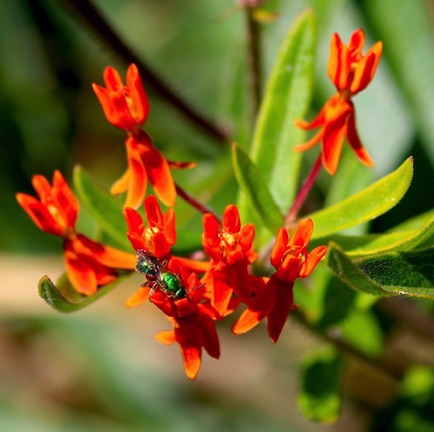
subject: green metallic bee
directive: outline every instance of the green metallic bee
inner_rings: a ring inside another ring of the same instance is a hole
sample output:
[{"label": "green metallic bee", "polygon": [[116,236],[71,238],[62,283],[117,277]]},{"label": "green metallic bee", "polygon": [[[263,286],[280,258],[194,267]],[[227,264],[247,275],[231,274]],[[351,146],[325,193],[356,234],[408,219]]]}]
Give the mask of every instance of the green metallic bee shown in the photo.
[{"label": "green metallic bee", "polygon": [[137,250],[137,257],[136,270],[141,273],[144,274],[146,279],[143,286],[150,286],[152,291],[159,289],[175,299],[185,298],[187,294],[185,289],[178,274],[165,270],[166,263],[161,261],[152,254],[144,250]]}]

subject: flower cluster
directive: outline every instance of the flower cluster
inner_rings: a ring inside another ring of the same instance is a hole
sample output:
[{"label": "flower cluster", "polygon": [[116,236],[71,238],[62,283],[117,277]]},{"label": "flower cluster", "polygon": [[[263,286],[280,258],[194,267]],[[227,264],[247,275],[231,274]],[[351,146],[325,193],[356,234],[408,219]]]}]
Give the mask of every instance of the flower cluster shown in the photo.
[{"label": "flower cluster", "polygon": [[77,232],[76,225],[79,209],[78,201],[59,171],[54,172],[52,186],[46,178],[40,175],[35,175],[32,180],[33,186],[39,198],[21,193],[17,193],[17,200],[38,227],[45,232],[63,238],[64,261],[68,277],[75,289],[80,293],[87,295],[91,295],[95,293],[98,287],[113,282],[117,277],[119,269],[132,270],[135,266],[135,258],[134,254],[122,251],[95,241],[83,234]]},{"label": "flower cluster", "polygon": [[382,43],[378,42],[371,47],[365,55],[362,54],[365,38],[363,30],[358,29],[351,35],[349,45],[343,44],[337,32],[332,36],[328,69],[328,74],[337,91],[325,104],[318,115],[310,123],[300,120],[296,121],[296,126],[306,130],[321,128],[308,142],[293,147],[295,151],[305,151],[322,141],[321,157],[324,168],[332,175],[336,173],[345,137],[361,162],[368,166],[374,166],[373,162],[363,145],[356,130],[355,111],[351,98],[367,87],[373,78],[377,68],[382,52]]},{"label": "flower cluster", "polygon": [[[101,287],[114,281],[122,271],[137,271],[143,275],[143,283],[126,301],[127,308],[137,307],[148,301],[157,307],[170,322],[172,329],[158,333],[155,339],[164,344],[178,343],[187,376],[194,380],[200,368],[203,348],[212,358],[219,358],[221,349],[215,323],[226,318],[240,307],[244,309],[232,325],[232,333],[236,335],[250,331],[266,318],[271,341],[277,342],[290,312],[294,307],[294,285],[296,280],[310,275],[327,251],[326,245],[307,251],[314,227],[310,218],[296,222],[296,217],[288,219],[295,227],[292,231],[283,225],[277,232],[269,257],[272,271],[259,265],[254,274],[251,266],[259,260],[255,248],[255,227],[252,223],[242,224],[237,207],[233,204],[226,206],[221,220],[198,203],[195,207],[203,213],[202,260],[173,255],[172,250],[176,243],[175,202],[177,191],[183,191],[173,181],[170,168],[182,168],[191,165],[168,161],[155,147],[149,135],[142,129],[149,114],[149,102],[136,66],[129,65],[125,86],[115,68],[107,67],[104,73],[105,87],[92,85],[109,123],[126,131],[127,171],[111,188],[112,193],[127,193],[123,211],[126,223],[126,234],[132,248],[131,254],[96,241],[77,231],[76,224],[80,205],[59,171],[54,172],[52,185],[42,176],[34,176],[33,184],[38,197],[17,193],[17,200],[39,228],[48,233],[62,238],[66,272],[74,288],[84,295],[93,295]],[[322,141],[322,164],[331,175],[336,172],[345,136],[360,160],[367,165],[373,164],[357,135],[352,97],[368,86],[374,76],[383,47],[379,41],[363,56],[364,34],[362,30],[356,30],[346,47],[336,33],[332,39],[328,74],[337,90],[315,119],[309,123],[298,120],[297,125],[305,129],[321,128],[310,141],[294,148],[300,152]],[[152,184],[156,194],[145,197],[148,181]],[[136,210],[143,202],[146,219]],[[159,201],[167,207],[163,213]]]},{"label": "flower cluster", "polygon": [[308,253],[307,248],[314,228],[311,219],[302,220],[290,240],[288,232],[283,226],[278,232],[271,256],[271,263],[277,271],[269,277],[254,276],[251,272],[251,265],[257,258],[257,253],[252,250],[255,232],[253,224],[241,225],[238,208],[232,204],[226,207],[221,225],[209,212],[203,216],[203,234],[202,243],[204,250],[209,256],[209,260],[200,262],[173,256],[169,248],[175,243],[175,216],[172,208],[163,215],[157,201],[153,196],[149,196],[144,203],[148,222],[146,226],[138,212],[130,208],[124,209],[129,231],[127,235],[137,254],[137,270],[145,275],[145,282],[127,301],[127,307],[136,307],[148,300],[159,308],[173,325],[173,330],[157,334],[156,339],[165,344],[177,342],[181,351],[187,376],[194,380],[200,368],[202,347],[213,357],[218,359],[220,351],[215,322],[231,314],[241,303],[248,307],[232,328],[234,334],[243,333],[251,329],[267,316],[268,322],[268,331],[272,341],[277,342],[288,315],[293,305],[293,286],[296,279],[307,277],[326,253],[326,246],[320,246]]},{"label": "flower cluster", "polygon": [[100,102],[107,120],[113,125],[126,132],[126,147],[128,167],[125,173],[111,186],[111,194],[118,194],[127,192],[125,207],[138,208],[145,198],[148,180],[152,185],[156,195],[164,205],[173,207],[176,199],[176,187],[171,174],[170,168],[186,168],[194,164],[168,161],[155,147],[151,138],[142,128],[147,119],[151,107],[137,68],[133,63],[127,69],[126,85],[123,85],[120,75],[113,67],[107,67],[104,72],[105,87],[93,84],[94,91]]}]

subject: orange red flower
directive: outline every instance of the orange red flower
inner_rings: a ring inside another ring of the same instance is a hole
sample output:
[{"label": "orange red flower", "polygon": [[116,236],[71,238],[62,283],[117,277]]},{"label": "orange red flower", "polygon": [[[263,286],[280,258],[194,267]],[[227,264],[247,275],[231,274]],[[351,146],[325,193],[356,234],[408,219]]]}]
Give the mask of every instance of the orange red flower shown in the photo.
[{"label": "orange red flower", "polygon": [[113,67],[107,67],[104,72],[105,88],[93,83],[93,89],[100,102],[107,120],[113,125],[127,131],[126,146],[128,167],[124,174],[112,185],[111,193],[116,194],[127,192],[125,207],[138,208],[145,198],[148,180],[153,187],[158,198],[167,206],[173,207],[176,199],[176,189],[170,168],[189,168],[195,164],[167,161],[154,145],[150,136],[141,129],[144,125],[147,119],[150,107],[146,93],[137,68],[133,63],[127,69],[126,86],[122,82],[119,74]]},{"label": "orange red flower", "polygon": [[93,89],[101,104],[105,115],[108,121],[113,125],[117,127],[133,133],[138,131],[145,123],[149,112],[150,106],[147,96],[137,68],[133,63],[127,68],[126,81],[126,85],[124,85],[118,72],[112,67],[107,67],[104,71],[103,75],[106,88],[95,84],[92,85]]},{"label": "orange red flower", "polygon": [[316,117],[310,122],[298,120],[294,123],[299,127],[306,130],[321,128],[308,142],[293,147],[295,151],[306,151],[322,141],[321,157],[324,168],[332,175],[336,173],[345,137],[361,162],[368,166],[374,166],[373,162],[363,145],[356,130],[355,111],[351,98],[366,87],[374,77],[382,52],[382,43],[378,42],[369,49],[366,55],[362,54],[365,38],[363,30],[357,29],[352,35],[348,46],[343,44],[338,34],[332,35],[328,70],[328,74],[338,92],[329,99]]},{"label": "orange red flower", "polygon": [[23,208],[39,228],[47,233],[62,237],[68,236],[69,232],[73,231],[76,223],[79,209],[79,204],[60,172],[56,170],[53,175],[52,186],[46,178],[40,175],[34,175],[32,179],[32,184],[39,198],[19,192],[16,196],[18,202]]},{"label": "orange red flower", "polygon": [[78,217],[79,205],[73,193],[59,171],[54,171],[52,186],[45,177],[36,174],[31,180],[39,198],[18,192],[16,197],[18,202],[40,229],[48,233],[62,238],[65,264],[67,274],[72,284],[77,291],[86,295],[93,295],[99,287],[114,281],[117,277],[117,269],[124,269],[131,270],[135,268],[135,256],[92,240],[86,236],[77,232],[75,226]]},{"label": "orange red flower", "polygon": [[145,250],[150,252],[159,259],[167,259],[170,253],[170,248],[176,243],[175,217],[175,213],[173,209],[168,209],[164,216],[157,201],[154,196],[151,195],[146,198],[144,204],[148,225],[145,226],[141,215],[135,210],[131,208],[125,208],[124,213],[128,229],[127,236],[132,246],[136,250]]},{"label": "orange red flower", "polygon": [[[212,305],[222,317],[232,311],[239,301],[249,303],[253,293],[262,283],[262,279],[251,275],[248,270],[248,266],[256,260],[257,254],[252,248],[255,233],[254,224],[241,225],[238,209],[233,205],[229,205],[225,208],[221,229],[219,222],[213,215],[208,213],[203,216],[203,222],[204,230],[202,243],[205,251],[212,259],[209,269],[202,280],[207,286],[210,293]],[[234,302],[233,295],[235,293],[237,302]]]},{"label": "orange red flower", "polygon": [[328,249],[324,246],[320,246],[307,253],[307,249],[313,230],[313,223],[311,219],[306,219],[300,222],[295,232],[290,239],[286,228],[280,228],[277,234],[276,239],[271,255],[270,260],[276,271],[269,279],[265,285],[259,290],[249,306],[243,313],[233,326],[232,330],[235,335],[247,332],[257,325],[266,316],[268,320],[268,332],[273,342],[277,342],[290,311],[294,307],[293,287],[296,279],[309,276]]},{"label": "orange red flower", "polygon": [[[135,251],[145,251],[151,254],[161,262],[165,262],[165,266],[171,267],[171,263],[174,258],[171,253],[171,248],[176,242],[175,213],[173,209],[168,209],[164,215],[157,201],[154,196],[150,195],[145,200],[144,204],[147,221],[145,226],[142,216],[135,210],[131,208],[125,208],[124,213],[128,229],[127,236],[131,244]],[[176,261],[180,263],[187,271],[198,273],[203,273],[208,269],[209,263],[197,261],[188,258],[176,257]],[[129,307],[136,307],[147,301],[149,294],[149,286],[142,286],[127,300],[126,305]]]},{"label": "orange red flower", "polygon": [[365,55],[361,54],[365,41],[365,35],[362,29],[357,29],[351,36],[348,46],[343,43],[337,33],[334,33],[331,40],[329,61],[328,68],[328,75],[338,91],[339,92],[348,92],[352,96],[364,89],[370,83],[374,76],[382,53],[382,42],[377,42],[369,49]]},{"label": "orange red flower", "polygon": [[141,130],[137,134],[127,136],[126,140],[126,144],[128,167],[124,174],[111,186],[111,194],[118,194],[128,192],[124,206],[136,208],[141,205],[146,194],[148,180],[151,183],[156,194],[162,203],[170,207],[174,206],[176,198],[176,189],[170,169],[169,163],[153,144],[150,136]]},{"label": "orange red flower", "polygon": [[[202,347],[206,350],[211,357],[219,358],[220,354],[219,342],[214,322],[216,315],[209,303],[205,302],[203,297],[204,287],[195,273],[190,271],[177,258],[172,258],[168,261],[160,262],[159,275],[151,283],[147,280],[142,288],[142,293],[146,295],[150,301],[162,311],[173,326],[173,330],[158,333],[155,338],[163,344],[178,343],[182,356],[186,373],[190,379],[194,379],[199,371],[201,363]],[[176,288],[182,287],[182,294],[177,296],[166,282],[168,274],[171,281],[176,281]],[[140,300],[137,292],[136,299]]]}]

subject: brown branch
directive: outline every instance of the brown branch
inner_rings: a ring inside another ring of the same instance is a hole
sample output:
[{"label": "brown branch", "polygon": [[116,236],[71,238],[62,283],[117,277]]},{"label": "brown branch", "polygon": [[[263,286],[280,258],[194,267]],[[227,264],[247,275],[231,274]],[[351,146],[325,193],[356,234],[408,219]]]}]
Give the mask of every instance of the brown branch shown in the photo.
[{"label": "brown branch", "polygon": [[260,106],[261,94],[261,62],[260,49],[259,26],[253,15],[255,10],[247,6],[244,8],[247,27],[248,47],[247,54],[249,79],[248,80],[252,103],[253,119],[254,121]]},{"label": "brown branch", "polygon": [[209,213],[212,214],[221,224],[221,218],[208,207],[205,205],[196,200],[193,196],[189,195],[186,191],[177,184],[175,184],[176,189],[178,196],[179,196],[186,202],[191,206],[203,214]]},{"label": "brown branch", "polygon": [[70,9],[78,15],[87,26],[89,30],[101,38],[107,45],[111,49],[124,61],[128,64],[133,63],[137,66],[144,81],[156,91],[168,103],[173,107],[185,118],[201,130],[221,143],[225,143],[229,141],[230,135],[227,130],[215,124],[209,119],[202,115],[164,82],[151,68],[132,51],[115,31],[108,23],[96,7],[88,0],[63,0]]}]

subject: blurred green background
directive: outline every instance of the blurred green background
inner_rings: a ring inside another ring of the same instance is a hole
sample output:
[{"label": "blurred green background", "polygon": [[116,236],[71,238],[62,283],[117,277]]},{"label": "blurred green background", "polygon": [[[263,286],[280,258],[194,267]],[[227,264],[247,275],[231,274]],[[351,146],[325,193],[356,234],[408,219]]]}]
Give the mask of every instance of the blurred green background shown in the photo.
[{"label": "blurred green background", "polygon": [[[70,179],[74,164],[82,165],[108,187],[125,169],[124,135],[106,122],[90,83],[101,83],[104,66],[113,64],[124,75],[126,66],[100,38],[89,32],[66,2],[50,0],[2,0],[0,7],[0,189],[3,195],[0,216],[0,259],[2,282],[0,297],[0,431],[136,431],[197,430],[222,431],[356,431],[360,430],[433,431],[432,374],[428,369],[416,370],[402,388],[391,383],[377,399],[359,392],[347,392],[341,420],[333,427],[311,423],[300,415],[295,404],[299,358],[321,343],[291,322],[278,346],[271,346],[262,329],[240,338],[222,337],[222,360],[216,361],[205,358],[198,378],[193,384],[184,377],[177,347],[163,347],[153,341],[153,334],[168,325],[149,305],[132,311],[124,310],[123,302],[141,281],[133,277],[96,306],[72,316],[58,316],[37,297],[36,282],[44,273],[56,278],[62,271],[59,240],[39,232],[14,200],[15,192],[33,193],[30,181],[35,172],[49,177],[58,168]],[[264,82],[282,40],[295,17],[308,6],[314,7],[318,20],[317,76],[311,116],[334,91],[326,73],[330,35],[337,30],[345,42],[353,30],[361,26],[367,32],[368,46],[377,40],[384,41],[384,53],[376,78],[367,90],[355,98],[358,126],[365,145],[377,164],[373,171],[352,163],[352,154],[346,161],[352,175],[341,180],[347,189],[356,190],[396,168],[409,154],[415,157],[415,179],[406,197],[395,209],[373,222],[372,231],[383,231],[409,217],[434,207],[434,59],[433,42],[434,2],[426,0],[330,0],[268,0],[263,7],[278,14],[277,20],[260,26]],[[247,148],[252,130],[246,80],[246,29],[244,12],[230,0],[208,1],[99,0],[94,3],[124,41],[160,75],[173,89],[209,118],[231,131],[233,138]],[[226,204],[234,201],[237,193],[228,148],[192,126],[147,85],[152,107],[146,128],[169,160],[197,160],[197,169],[175,173],[180,184],[221,213]],[[200,218],[181,203],[178,210],[178,229],[198,226]],[[79,223],[90,236],[96,229],[84,210]],[[319,195],[330,187],[330,177],[320,176]],[[421,362],[432,366],[432,358],[424,350]],[[221,334],[229,334],[229,328],[221,328]]]}]

